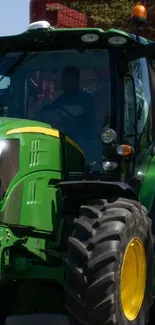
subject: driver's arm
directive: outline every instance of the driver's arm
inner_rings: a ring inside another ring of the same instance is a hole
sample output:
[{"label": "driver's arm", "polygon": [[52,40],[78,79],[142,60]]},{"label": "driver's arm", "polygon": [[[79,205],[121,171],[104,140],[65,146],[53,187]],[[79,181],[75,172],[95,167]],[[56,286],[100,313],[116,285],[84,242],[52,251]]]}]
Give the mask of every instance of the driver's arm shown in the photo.
[{"label": "driver's arm", "polygon": [[51,103],[46,105],[43,105],[41,109],[34,114],[33,120],[35,120],[43,122],[50,124],[50,119],[53,120],[53,115],[51,119],[50,117],[51,113],[60,105],[59,102],[60,101],[59,98],[55,100]]}]

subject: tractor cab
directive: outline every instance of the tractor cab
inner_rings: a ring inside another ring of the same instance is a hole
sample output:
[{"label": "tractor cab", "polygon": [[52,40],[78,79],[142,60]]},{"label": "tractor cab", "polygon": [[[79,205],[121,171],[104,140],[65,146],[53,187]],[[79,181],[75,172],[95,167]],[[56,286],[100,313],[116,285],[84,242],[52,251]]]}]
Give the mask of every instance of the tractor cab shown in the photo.
[{"label": "tractor cab", "polygon": [[[135,36],[116,30],[110,30],[106,32],[100,29],[54,29],[45,21],[31,23],[26,32],[20,35],[0,38],[0,117],[18,118],[43,122],[67,135],[80,146],[85,155],[87,168],[91,171],[109,173],[114,173],[117,180],[120,176],[120,160],[126,150],[125,155],[132,156],[135,149],[140,151],[149,147],[152,142],[152,117],[151,113],[152,101],[151,97],[150,70],[153,74],[152,65],[148,65],[145,58],[136,58],[136,53],[142,49],[148,42],[140,37],[138,43]],[[131,148],[124,149],[123,144],[131,145]]]},{"label": "tractor cab", "polygon": [[[5,53],[0,53],[0,116],[13,117],[38,121],[46,123],[70,137],[81,146],[82,150],[85,152],[88,164],[94,170],[100,170],[102,167],[102,148],[101,131],[103,126],[112,124],[114,129],[116,128],[116,114],[117,110],[115,106],[116,97],[116,91],[115,87],[117,74],[115,63],[115,57],[106,45],[102,46],[99,41],[101,34],[104,39],[104,33],[96,29],[95,33],[87,30],[55,30],[41,22],[38,29],[38,23],[31,24],[27,32],[19,36],[0,38],[1,47]],[[5,95],[7,92],[7,102],[5,102]],[[8,50],[8,43],[11,43]],[[36,42],[32,42],[35,38]],[[95,48],[93,45],[95,41]]]}]

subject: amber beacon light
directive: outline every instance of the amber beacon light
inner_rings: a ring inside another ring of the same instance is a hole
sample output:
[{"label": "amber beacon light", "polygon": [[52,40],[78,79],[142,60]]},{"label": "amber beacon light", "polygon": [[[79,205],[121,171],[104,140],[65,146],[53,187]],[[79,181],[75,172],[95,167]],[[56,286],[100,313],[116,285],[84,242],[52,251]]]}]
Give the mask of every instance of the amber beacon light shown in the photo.
[{"label": "amber beacon light", "polygon": [[146,8],[142,5],[136,5],[132,10],[131,14],[131,18],[134,20],[141,22],[146,22],[147,18],[147,13]]}]

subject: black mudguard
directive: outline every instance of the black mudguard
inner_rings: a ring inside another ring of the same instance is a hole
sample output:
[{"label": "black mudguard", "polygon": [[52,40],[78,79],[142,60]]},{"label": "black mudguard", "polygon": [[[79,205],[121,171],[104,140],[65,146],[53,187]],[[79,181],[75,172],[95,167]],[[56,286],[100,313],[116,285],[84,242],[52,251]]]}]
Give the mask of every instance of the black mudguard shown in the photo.
[{"label": "black mudguard", "polygon": [[110,182],[98,180],[84,180],[80,181],[64,181],[57,184],[57,186],[61,189],[63,194],[68,196],[69,197],[88,197],[88,199],[93,197],[94,199],[96,198],[100,198],[107,197],[105,198],[120,197],[130,199],[139,200],[137,194],[129,184],[121,182]]}]

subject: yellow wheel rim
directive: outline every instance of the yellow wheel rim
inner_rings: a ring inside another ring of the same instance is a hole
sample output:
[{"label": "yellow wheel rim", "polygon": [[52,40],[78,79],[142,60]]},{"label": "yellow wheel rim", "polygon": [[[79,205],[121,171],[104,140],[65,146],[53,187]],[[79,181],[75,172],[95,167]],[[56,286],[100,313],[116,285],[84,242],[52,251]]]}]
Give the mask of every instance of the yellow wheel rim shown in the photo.
[{"label": "yellow wheel rim", "polygon": [[123,311],[127,319],[131,321],[135,320],[141,308],[143,301],[145,292],[146,276],[146,260],[144,247],[142,241],[138,238],[133,238],[129,243],[126,249],[123,260],[121,271],[121,280],[120,285],[121,295],[121,299]]}]

